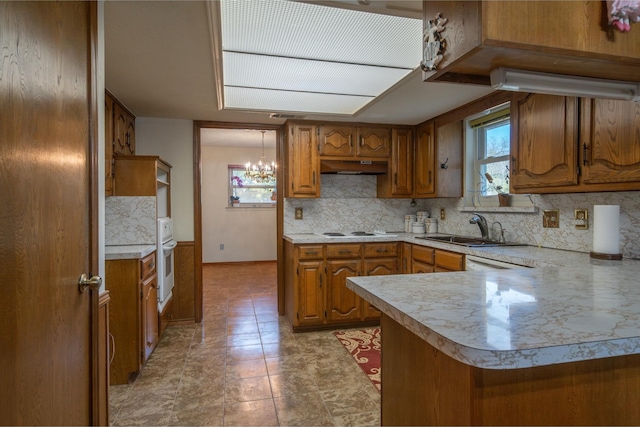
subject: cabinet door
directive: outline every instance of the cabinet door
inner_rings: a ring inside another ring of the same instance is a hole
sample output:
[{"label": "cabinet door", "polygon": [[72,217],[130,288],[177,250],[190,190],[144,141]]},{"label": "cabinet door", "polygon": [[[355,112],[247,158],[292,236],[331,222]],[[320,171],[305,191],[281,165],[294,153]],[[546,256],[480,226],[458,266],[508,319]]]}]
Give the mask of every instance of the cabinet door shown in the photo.
[{"label": "cabinet door", "polygon": [[401,274],[410,274],[412,265],[412,244],[408,243],[403,243],[402,250],[402,269]]},{"label": "cabinet door", "polygon": [[105,195],[109,196],[113,195],[113,162],[114,140],[114,101],[107,93],[105,96]]},{"label": "cabinet door", "polygon": [[142,339],[144,346],[142,350],[144,358],[143,362],[147,360],[155,348],[158,342],[158,320],[157,276],[156,274],[142,283],[142,295],[143,300],[141,305],[142,309],[142,326],[143,330]]},{"label": "cabinet door", "polygon": [[636,102],[601,99],[582,99],[581,131],[582,171],[582,180],[585,184],[631,182],[640,182],[640,103]]},{"label": "cabinet door", "polygon": [[[462,120],[458,120],[454,122],[441,125],[437,125],[435,129],[437,153],[434,165],[437,171],[436,188],[435,192],[437,197],[463,197],[463,178],[464,164],[463,160],[464,132],[464,125]],[[441,163],[445,164],[445,168],[438,167]]]},{"label": "cabinet door", "polygon": [[414,259],[412,261],[412,269],[411,273],[415,274],[420,273],[433,273],[434,271],[434,267],[432,264],[428,264]]},{"label": "cabinet door", "polygon": [[553,187],[578,184],[577,158],[578,115],[576,98],[547,95],[533,94],[521,99],[515,96],[511,109],[511,187],[514,192],[523,193],[542,187]]},{"label": "cabinet door", "polygon": [[392,153],[390,167],[390,171],[392,180],[391,185],[391,196],[402,196],[411,197],[413,193],[413,132],[408,129],[393,129],[392,136]]},{"label": "cabinet door", "polygon": [[346,278],[359,275],[361,268],[361,261],[357,259],[349,260],[330,260],[326,261],[327,277],[327,322],[342,322],[350,320],[360,320],[362,317],[362,299],[352,291],[346,287]]},{"label": "cabinet door", "polygon": [[131,116],[132,115],[127,114],[126,119],[126,155],[135,155],[135,117]]},{"label": "cabinet door", "polygon": [[336,157],[353,156],[355,150],[353,145],[354,133],[353,127],[345,126],[319,126],[319,155],[326,157]]},{"label": "cabinet door", "polygon": [[435,146],[434,123],[430,122],[417,129],[414,164],[415,166],[415,198],[435,197]]},{"label": "cabinet door", "polygon": [[288,155],[287,157],[288,167],[286,171],[287,180],[286,184],[287,188],[287,197],[312,197],[320,197],[319,172],[319,160],[316,141],[315,126],[299,124],[294,124],[289,127],[288,136]]},{"label": "cabinet door", "polygon": [[[390,275],[398,273],[398,258],[380,258],[364,259],[364,267],[365,275],[370,276]],[[374,319],[378,319],[380,316],[380,310],[369,302],[363,299],[363,314],[365,320]]]},{"label": "cabinet door", "polygon": [[114,140],[113,149],[114,154],[126,155],[128,154],[127,137],[127,123],[129,115],[126,112],[118,103],[114,103],[113,136]]},{"label": "cabinet door", "polygon": [[391,131],[389,128],[379,127],[358,127],[357,156],[362,157],[387,158],[389,157],[391,142]]},{"label": "cabinet door", "polygon": [[297,326],[306,325],[320,324],[324,322],[325,299],[324,288],[323,261],[303,261],[298,263],[297,274],[297,307],[296,318]]},{"label": "cabinet door", "polygon": [[436,249],[435,252],[435,271],[464,271],[464,255],[462,254],[447,251]]}]

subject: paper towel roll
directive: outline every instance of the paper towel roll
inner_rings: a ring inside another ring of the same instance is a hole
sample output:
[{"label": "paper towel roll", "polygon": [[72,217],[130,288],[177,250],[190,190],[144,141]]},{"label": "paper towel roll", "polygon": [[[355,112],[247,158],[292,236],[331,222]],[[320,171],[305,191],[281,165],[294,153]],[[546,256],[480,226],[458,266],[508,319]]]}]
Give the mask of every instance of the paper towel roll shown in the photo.
[{"label": "paper towel roll", "polygon": [[619,205],[594,205],[593,243],[593,252],[603,254],[620,254],[619,241],[619,237],[620,209]]}]

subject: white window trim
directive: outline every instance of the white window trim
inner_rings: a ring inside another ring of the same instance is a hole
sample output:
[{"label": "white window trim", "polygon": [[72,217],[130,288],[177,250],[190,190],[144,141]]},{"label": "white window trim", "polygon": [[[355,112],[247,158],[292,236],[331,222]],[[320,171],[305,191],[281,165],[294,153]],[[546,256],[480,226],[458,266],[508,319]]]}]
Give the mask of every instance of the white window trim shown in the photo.
[{"label": "white window trim", "polygon": [[[475,115],[468,117],[464,120],[464,151],[465,171],[463,204],[462,211],[475,210],[480,211],[503,212],[528,212],[535,207],[529,195],[523,195],[510,193],[510,206],[504,207],[499,206],[497,195],[489,196],[482,196],[477,193],[478,184],[481,179],[478,166],[481,162],[476,161],[477,143],[475,136],[475,132],[471,127],[470,123],[475,119],[508,108],[509,103],[505,103]],[[511,157],[509,155],[493,158],[492,161],[499,160],[507,160]]]},{"label": "white window trim", "polygon": [[[227,208],[237,209],[242,208],[274,208],[278,202],[276,200],[262,203],[257,203],[253,202],[247,203],[243,203],[241,198],[237,206],[233,206],[231,201],[231,197],[234,193],[233,192],[233,188],[238,188],[233,186],[232,181],[233,173],[231,172],[235,169],[243,169],[246,167],[243,165],[228,165],[228,171],[227,176],[228,182],[228,187]],[[258,185],[260,184],[248,185],[246,184],[242,187],[251,188],[273,188],[275,192],[277,188],[277,182],[272,185]]]}]

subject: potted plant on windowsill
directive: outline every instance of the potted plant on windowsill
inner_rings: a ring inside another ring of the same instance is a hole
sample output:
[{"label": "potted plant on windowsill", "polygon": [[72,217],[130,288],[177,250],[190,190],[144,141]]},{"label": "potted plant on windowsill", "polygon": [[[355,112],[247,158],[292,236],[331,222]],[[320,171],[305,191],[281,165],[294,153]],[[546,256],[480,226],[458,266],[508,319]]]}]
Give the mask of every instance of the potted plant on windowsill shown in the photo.
[{"label": "potted plant on windowsill", "polygon": [[[504,191],[504,187],[494,182],[493,178],[487,171],[484,175],[484,177],[487,181],[487,186],[492,189],[497,193],[498,203],[500,207],[510,206],[510,194]],[[504,178],[507,185],[509,182],[509,169],[506,165],[506,172]]]},{"label": "potted plant on windowsill", "polygon": [[238,207],[240,202],[240,198],[237,196],[230,196],[230,200],[233,207]]}]

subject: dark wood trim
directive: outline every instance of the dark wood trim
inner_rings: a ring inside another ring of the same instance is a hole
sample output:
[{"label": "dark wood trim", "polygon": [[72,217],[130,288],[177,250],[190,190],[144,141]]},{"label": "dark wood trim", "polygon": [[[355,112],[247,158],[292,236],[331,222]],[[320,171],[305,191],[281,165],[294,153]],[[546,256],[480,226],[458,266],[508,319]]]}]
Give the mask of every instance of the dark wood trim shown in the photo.
[{"label": "dark wood trim", "polygon": [[[97,2],[89,2],[87,9],[88,35],[87,53],[88,57],[87,81],[88,121],[88,145],[89,217],[89,265],[90,269],[89,276],[97,275],[99,271],[99,198],[103,196],[99,191],[99,172],[98,105],[97,72],[98,40],[98,9]],[[101,403],[105,398],[101,390],[101,384],[105,377],[100,365],[100,324],[99,291],[90,291],[90,317],[91,321],[90,344],[91,388],[90,400],[91,404],[90,415],[93,425],[100,425],[103,420],[100,409]]]},{"label": "dark wood trim", "polygon": [[171,322],[187,320],[191,322],[196,321],[198,306],[202,307],[202,302],[198,303],[198,295],[202,296],[202,291],[198,292],[196,285],[196,273],[198,272],[195,251],[195,243],[192,241],[179,241],[174,251],[175,260],[174,271],[174,276],[175,284],[171,303],[171,307],[167,306],[168,310],[165,317],[169,318]]},{"label": "dark wood trim", "polygon": [[94,421],[92,425],[109,426],[109,387],[110,383],[109,368],[112,353],[111,344],[109,322],[109,309],[110,295],[108,290],[105,291],[99,295],[99,332],[98,339],[100,348],[99,349],[98,361],[100,370],[98,380],[99,393],[97,410],[94,414]]},{"label": "dark wood trim", "polygon": [[285,132],[283,127],[281,127],[282,131],[278,133],[276,148],[276,157],[280,166],[277,170],[277,194],[276,217],[277,223],[276,236],[277,254],[276,252],[277,268],[277,304],[278,314],[282,316],[285,314],[285,273],[283,237],[284,233],[284,196],[285,190],[284,186],[285,178],[285,164],[286,164],[284,144],[285,138]]},{"label": "dark wood trim", "polygon": [[[278,125],[201,121],[194,121],[193,133],[194,173],[194,232],[195,254],[195,288],[196,322],[201,322],[203,316],[202,275],[202,202],[201,198],[202,186],[201,139],[199,130],[208,128],[231,129],[241,129],[272,130],[276,131],[276,155],[280,163],[277,174],[277,226],[276,238],[277,242],[277,259],[281,260],[283,253],[282,245],[283,229],[283,207],[284,199],[283,195],[284,163],[281,158],[281,147],[284,132],[282,125]],[[283,293],[284,287],[281,261],[278,261],[278,304],[280,312],[280,298],[284,298]]]},{"label": "dark wood trim", "polygon": [[206,263],[201,264],[204,266],[237,266],[244,265],[267,264],[271,264],[277,262],[276,260],[263,260],[259,261],[250,261],[228,262],[224,262]]}]

